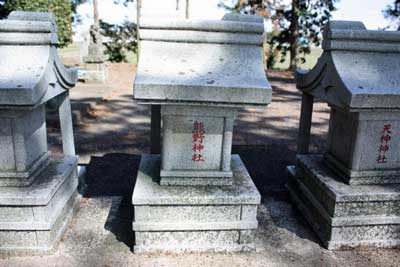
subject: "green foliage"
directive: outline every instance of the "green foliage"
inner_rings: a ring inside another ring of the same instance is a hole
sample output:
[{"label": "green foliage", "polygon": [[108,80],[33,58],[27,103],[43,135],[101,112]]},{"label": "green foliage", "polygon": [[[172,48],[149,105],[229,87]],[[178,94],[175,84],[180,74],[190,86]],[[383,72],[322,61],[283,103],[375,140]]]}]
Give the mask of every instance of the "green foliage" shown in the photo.
[{"label": "green foliage", "polygon": [[383,11],[385,18],[389,19],[394,25],[398,27],[398,30],[400,30],[400,0],[394,0],[394,2],[392,5],[388,5],[384,11]]},{"label": "green foliage", "polygon": [[72,28],[71,24],[72,14],[72,8],[71,4],[69,0],[6,0],[5,3],[0,10],[0,15],[4,16],[12,11],[16,10],[31,11],[46,11],[54,13],[56,17],[56,21],[58,30],[59,46],[64,47],[72,42]]},{"label": "green foliage", "polygon": [[248,14],[258,14],[271,21],[274,28],[272,34],[266,39],[269,46],[267,53],[267,65],[270,69],[277,61],[277,57],[281,57],[281,61],[285,59],[288,52],[290,53],[291,59],[289,68],[294,70],[299,62],[304,63],[312,45],[319,46],[321,42],[322,34],[322,28],[328,21],[331,16],[331,12],[335,10],[335,3],[340,0],[292,0],[290,4],[283,0],[237,0],[234,5],[227,4],[226,0],[224,0],[219,4],[232,11]]},{"label": "green foliage", "polygon": [[102,21],[100,21],[101,33],[109,39],[105,44],[107,50],[105,52],[108,56],[110,61],[115,62],[127,62],[127,56],[126,52],[129,51],[136,52],[137,48],[137,43],[136,24],[132,22],[126,21],[121,25],[110,24]]}]

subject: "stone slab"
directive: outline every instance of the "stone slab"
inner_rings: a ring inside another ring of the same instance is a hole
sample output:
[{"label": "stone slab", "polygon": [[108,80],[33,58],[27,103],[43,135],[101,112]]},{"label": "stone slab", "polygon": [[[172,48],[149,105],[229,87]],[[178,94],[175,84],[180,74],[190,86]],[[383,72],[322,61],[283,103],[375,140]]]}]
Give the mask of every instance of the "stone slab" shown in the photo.
[{"label": "stone slab", "polygon": [[13,256],[38,255],[46,254],[54,252],[62,236],[66,230],[70,221],[71,221],[73,215],[77,210],[79,206],[79,202],[81,198],[79,194],[76,191],[71,197],[66,204],[50,230],[22,230],[14,231],[16,230],[7,231],[0,231],[0,240],[3,240],[0,244],[0,255]]},{"label": "stone slab", "polygon": [[398,209],[400,193],[398,185],[346,185],[330,170],[321,163],[322,155],[297,155],[297,167],[292,166],[288,167],[289,177],[288,189],[294,202],[311,226],[328,249],[342,249],[367,246],[378,247],[396,247],[400,245],[400,218]]},{"label": "stone slab", "polygon": [[[53,158],[46,169],[38,175],[34,183],[27,187],[0,187],[0,206],[34,206],[47,205],[60,187],[61,184],[65,181],[67,176],[71,173],[73,169],[72,167],[77,165],[77,157],[73,156],[63,156],[59,158]],[[65,171],[69,169],[69,173]]]},{"label": "stone slab", "polygon": [[[171,177],[168,177],[168,172],[162,171],[159,173],[164,176],[160,180],[160,185],[165,186],[216,186],[231,185],[233,184],[232,177],[232,172],[225,172],[226,178],[220,177],[225,174],[221,172],[204,172],[197,171],[197,172],[193,171],[193,175],[196,175],[196,173],[199,172],[198,175],[202,177],[192,177],[188,176],[188,172],[182,172],[180,177],[173,177],[179,175],[179,172],[171,172]],[[210,178],[205,178],[208,176]]]},{"label": "stone slab", "polygon": [[226,230],[224,231],[184,231],[148,232],[141,232],[137,234],[136,240],[137,244],[134,248],[134,253],[148,253],[167,252],[174,253],[197,252],[234,252],[253,251],[255,250],[255,246],[253,242],[247,242],[249,236],[252,236],[251,241],[254,241],[254,233],[246,231],[232,231]]},{"label": "stone slab", "polygon": [[[152,29],[185,30],[190,31],[190,30],[210,32],[229,32],[236,33],[240,32],[245,33],[253,33],[264,34],[264,26],[262,21],[259,16],[253,16],[257,18],[253,20],[243,20],[241,21],[232,17],[230,20],[226,19],[228,17],[224,16],[224,20],[198,20],[162,19],[149,19],[143,18],[140,22],[140,29]],[[248,16],[240,16],[243,17],[250,17]]]},{"label": "stone slab", "polygon": [[233,186],[189,186],[161,186],[159,183],[160,178],[159,174],[160,168],[160,155],[143,154],[131,202],[135,205],[215,205],[252,204],[257,205],[260,203],[261,197],[245,167],[238,155],[232,155],[232,159],[231,163],[233,174]]},{"label": "stone slab", "polygon": [[349,184],[375,184],[400,183],[400,165],[399,160],[400,155],[397,148],[400,144],[400,139],[397,133],[400,126],[400,112],[391,110],[384,111],[382,110],[351,112],[331,106],[327,153],[324,156],[324,162],[330,166],[333,171],[338,172],[345,182]]},{"label": "stone slab", "polygon": [[257,190],[238,155],[232,155],[233,185],[229,186],[159,186],[159,155],[143,155],[140,165],[132,200],[135,210],[134,221],[132,225],[135,235],[135,241],[134,252],[166,252],[205,251],[236,251],[251,250],[254,246],[254,237],[251,233],[258,227],[257,217],[257,208],[260,202],[260,195]]},{"label": "stone slab", "polygon": [[351,202],[374,201],[383,201],[400,200],[400,184],[382,185],[354,185],[350,186],[342,182],[341,179],[322,163],[322,155],[318,154],[310,154],[308,155],[297,155],[296,162],[301,168],[306,170],[317,184],[321,188],[326,191],[327,196],[337,202]]},{"label": "stone slab", "polygon": [[[73,165],[67,165],[63,172],[67,174],[63,177],[64,181],[58,185],[59,187],[56,192],[47,205],[17,206],[6,206],[0,205],[0,231],[22,231],[31,230],[46,231],[51,230],[56,221],[64,211],[65,207],[73,194],[75,193],[78,185],[77,168],[77,164]],[[60,162],[61,168],[65,167]]]},{"label": "stone slab", "polygon": [[261,46],[264,40],[263,36],[259,34],[245,33],[216,32],[211,32],[192,30],[194,31],[188,30],[183,31],[181,30],[169,30],[147,29],[141,29],[140,34],[141,40],[146,41],[174,42],[183,43],[190,43],[194,44],[198,43],[221,44],[231,44],[248,45]]},{"label": "stone slab", "polygon": [[363,110],[370,109],[400,109],[400,95],[398,90],[400,83],[400,31],[378,31],[366,30],[364,25],[359,22],[339,22],[332,21],[325,26],[323,46],[324,52],[317,64],[310,72],[298,71],[296,79],[298,88],[333,105],[346,109]]},{"label": "stone slab", "polygon": [[141,101],[176,102],[183,101],[216,103],[222,103],[234,105],[265,105],[271,102],[272,89],[265,76],[261,48],[257,46],[212,44],[199,43],[195,44],[167,42],[141,41],[141,58],[135,80],[134,93],[134,98]]},{"label": "stone slab", "polygon": [[161,113],[163,125],[163,144],[161,158],[162,159],[160,176],[162,185],[232,185],[231,177],[232,173],[230,165],[231,161],[231,148],[233,127],[233,123],[236,112],[236,108],[230,108],[193,106],[163,105],[161,108]]}]

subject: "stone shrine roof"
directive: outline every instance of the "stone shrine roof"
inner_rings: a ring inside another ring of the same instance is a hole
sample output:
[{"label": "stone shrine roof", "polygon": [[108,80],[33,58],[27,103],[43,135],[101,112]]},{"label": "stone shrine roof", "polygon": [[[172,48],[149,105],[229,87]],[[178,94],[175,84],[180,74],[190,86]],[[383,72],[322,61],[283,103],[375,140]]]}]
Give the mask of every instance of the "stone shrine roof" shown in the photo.
[{"label": "stone shrine roof", "polygon": [[316,65],[311,71],[297,71],[296,75],[297,85],[299,89],[325,101],[332,105],[346,109],[370,109],[374,108],[391,109],[400,109],[400,32],[367,30],[362,22],[336,21],[331,21],[327,26],[324,32],[323,53]]},{"label": "stone shrine roof", "polygon": [[43,103],[73,87],[77,80],[77,70],[72,68],[65,68],[58,56],[58,54],[55,46],[58,42],[56,31],[56,26],[54,17],[51,13],[39,12],[28,12],[14,11],[4,20],[0,20],[0,106],[33,106]]},{"label": "stone shrine roof", "polygon": [[262,50],[264,28],[263,19],[257,16],[227,15],[221,21],[211,20],[151,20],[141,19],[139,36],[141,40],[140,57],[134,88],[134,98],[142,102],[159,103],[176,103],[180,102],[207,103],[234,105],[265,105],[271,102],[271,87],[266,78],[264,70]]}]

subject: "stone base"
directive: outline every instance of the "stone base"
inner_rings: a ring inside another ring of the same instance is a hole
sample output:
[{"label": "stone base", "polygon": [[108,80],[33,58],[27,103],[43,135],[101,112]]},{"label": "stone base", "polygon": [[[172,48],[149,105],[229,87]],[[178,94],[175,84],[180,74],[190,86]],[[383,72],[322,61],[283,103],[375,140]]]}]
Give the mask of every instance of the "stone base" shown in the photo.
[{"label": "stone base", "polygon": [[84,77],[85,82],[94,83],[105,83],[107,78],[107,71],[105,66],[104,63],[85,63],[85,68],[86,72],[85,79]]},{"label": "stone base", "polygon": [[35,180],[29,187],[0,187],[0,254],[14,255],[29,254],[39,254],[52,251],[57,244],[79,202],[79,196],[76,190],[78,184],[77,173],[77,157],[66,156],[56,159],[51,159],[48,166]]},{"label": "stone base", "polygon": [[140,166],[132,199],[135,211],[133,226],[135,233],[134,253],[151,252],[167,252],[242,251],[254,249],[254,233],[258,226],[256,216],[261,197],[238,155],[232,155],[233,184],[229,186],[163,186],[159,185],[160,177],[160,157],[156,155],[143,155]]},{"label": "stone base", "polygon": [[393,184],[400,183],[400,169],[394,169],[368,170],[360,171],[352,170],[348,168],[333,156],[328,153],[324,153],[324,163],[334,172],[346,183],[351,185],[374,184]]},{"label": "stone base", "polygon": [[381,247],[390,248],[400,246],[400,184],[382,185],[348,185],[342,182],[335,173],[323,164],[321,155],[297,155],[296,167],[288,166],[289,178],[288,189],[295,204],[312,227],[327,249],[345,249],[359,247]]},{"label": "stone base", "polygon": [[27,186],[31,185],[38,175],[47,167],[49,162],[50,152],[46,152],[33,163],[27,171],[21,172],[0,172],[0,187],[20,187]]}]

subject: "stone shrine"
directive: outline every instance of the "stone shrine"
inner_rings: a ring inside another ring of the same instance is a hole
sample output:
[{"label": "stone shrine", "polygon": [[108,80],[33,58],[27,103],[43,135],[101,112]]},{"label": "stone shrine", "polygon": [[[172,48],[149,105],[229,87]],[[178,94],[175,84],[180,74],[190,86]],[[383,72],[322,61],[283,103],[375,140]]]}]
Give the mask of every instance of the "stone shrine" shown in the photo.
[{"label": "stone shrine", "polygon": [[[57,40],[55,19],[52,14],[39,12],[12,12],[6,20],[0,20],[0,135],[0,253],[19,253],[42,252],[51,250],[60,238],[78,201],[77,186],[77,159],[75,155],[69,95],[69,90],[74,86],[77,79],[77,71],[73,69],[66,69],[59,59],[56,48]],[[52,156],[48,150],[45,115],[46,105],[58,109],[62,134],[63,152],[62,156]]]},{"label": "stone shrine", "polygon": [[197,20],[151,20],[141,19],[140,24],[141,51],[134,88],[134,97],[140,104],[161,105],[162,135],[162,144],[161,155],[143,155],[140,166],[132,198],[135,211],[133,226],[135,233],[135,241],[134,252],[233,251],[250,250],[254,248],[254,233],[258,225],[256,216],[261,197],[239,156],[231,154],[233,124],[237,110],[242,107],[250,106],[264,108],[271,100],[271,88],[265,76],[262,51],[264,26],[262,17],[226,15],[221,21]]},{"label": "stone shrine", "polygon": [[[288,187],[295,203],[328,249],[339,249],[362,246],[391,247],[400,245],[400,90],[400,32],[378,31],[367,30],[361,22],[331,21],[324,30],[323,53],[315,67],[310,72],[298,71],[296,76],[297,86],[303,93],[296,165],[288,167],[290,176]],[[327,102],[331,108],[329,126],[327,150],[323,155],[310,154],[308,150],[314,97]]]},{"label": "stone shrine", "polygon": [[86,76],[86,80],[90,82],[95,82],[104,83],[106,80],[106,68],[104,64],[106,58],[104,54],[102,37],[100,33],[100,23],[99,18],[98,5],[97,0],[93,0],[94,24],[91,25],[89,33],[89,40],[88,55],[83,58],[85,64],[85,68],[87,73]]}]

